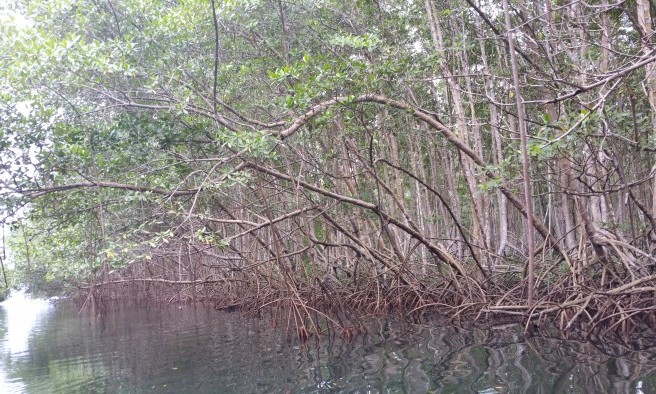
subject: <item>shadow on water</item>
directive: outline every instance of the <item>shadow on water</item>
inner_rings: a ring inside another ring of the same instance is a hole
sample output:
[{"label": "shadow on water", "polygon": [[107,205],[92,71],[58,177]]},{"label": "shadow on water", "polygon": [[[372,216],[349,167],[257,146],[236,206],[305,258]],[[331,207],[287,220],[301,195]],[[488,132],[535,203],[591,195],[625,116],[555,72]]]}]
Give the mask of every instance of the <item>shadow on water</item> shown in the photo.
[{"label": "shadow on water", "polygon": [[656,392],[656,360],[653,352],[627,353],[618,357],[589,343],[534,337],[526,339],[511,327],[500,330],[467,330],[434,324],[412,326],[391,321],[370,321],[368,334],[347,342],[338,337],[330,337],[301,346],[288,339],[284,329],[274,328],[269,320],[244,318],[234,313],[222,313],[203,307],[147,309],[117,308],[101,319],[63,305],[54,308],[41,304],[40,308],[15,307],[2,304],[0,308],[0,386],[11,392],[59,392],[63,393],[116,392],[192,392],[196,393],[253,392],[400,392],[485,393],[598,392],[643,393]]}]

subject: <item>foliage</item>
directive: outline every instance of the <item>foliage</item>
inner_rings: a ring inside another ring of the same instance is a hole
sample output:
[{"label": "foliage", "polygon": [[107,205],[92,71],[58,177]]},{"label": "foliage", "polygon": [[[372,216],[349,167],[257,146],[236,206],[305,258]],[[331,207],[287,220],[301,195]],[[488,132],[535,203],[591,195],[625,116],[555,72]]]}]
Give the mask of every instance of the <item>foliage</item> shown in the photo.
[{"label": "foliage", "polygon": [[[358,290],[358,280],[388,288],[390,281],[413,289],[458,284],[453,303],[482,305],[489,301],[484,291],[500,269],[519,270],[529,248],[525,236],[536,230],[544,255],[542,270],[549,273],[549,262],[568,261],[571,277],[557,279],[568,288],[617,285],[647,275],[653,257],[654,205],[653,166],[656,83],[651,45],[651,12],[640,6],[646,0],[617,4],[514,1],[508,15],[513,33],[505,34],[505,16],[497,5],[482,1],[271,1],[149,1],[15,0],[2,13],[0,29],[0,198],[5,223],[14,223],[9,245],[16,274],[35,291],[53,292],[133,282],[134,295],[148,290],[134,287],[136,278],[154,283],[186,283],[192,298],[209,282],[226,285],[226,299],[238,297],[232,282],[281,289],[314,289],[323,295],[329,287],[316,284],[329,279]],[[534,206],[533,228],[527,228],[522,218]],[[527,202],[525,184],[535,189],[536,197]],[[599,263],[596,273],[584,275],[583,268]],[[524,145],[518,137],[525,126],[528,138]],[[514,82],[512,68],[522,76]]]}]

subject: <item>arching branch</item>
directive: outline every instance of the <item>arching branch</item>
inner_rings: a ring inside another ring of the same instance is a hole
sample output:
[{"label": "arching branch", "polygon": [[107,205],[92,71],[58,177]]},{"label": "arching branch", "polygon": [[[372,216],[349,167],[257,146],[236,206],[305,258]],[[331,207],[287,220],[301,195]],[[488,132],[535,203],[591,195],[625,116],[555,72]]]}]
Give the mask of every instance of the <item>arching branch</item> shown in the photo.
[{"label": "arching branch", "polygon": [[405,232],[420,242],[425,246],[441,260],[449,265],[461,276],[466,276],[463,268],[457,260],[441,247],[432,243],[416,230],[386,213],[380,209],[377,205],[352,197],[342,195],[319,187],[297,179],[264,166],[254,163],[249,162],[244,164],[246,168],[251,168],[259,172],[267,174],[276,178],[292,182],[299,186],[335,200],[345,202],[371,211],[381,216],[387,221]]},{"label": "arching branch", "polygon": [[141,192],[148,192],[169,197],[173,197],[193,195],[197,193],[201,190],[201,188],[181,190],[176,190],[172,191],[160,188],[151,188],[142,186],[109,182],[81,182],[71,184],[44,188],[16,190],[16,192],[33,199],[49,194],[76,189],[93,188],[103,188],[120,189]]},{"label": "arching branch", "polygon": [[[481,157],[463,141],[452,130],[442,123],[430,112],[401,101],[394,100],[382,95],[372,94],[367,94],[356,97],[338,97],[319,103],[295,120],[290,127],[276,134],[283,140],[293,135],[313,118],[324,111],[333,106],[360,103],[375,103],[405,111],[441,134],[461,152],[471,158],[474,163],[480,167],[489,179],[495,179],[496,175],[490,170],[485,160]],[[567,253],[552,235],[549,229],[539,217],[532,215],[534,227],[562,256],[569,263]],[[526,207],[514,193],[501,185],[500,190],[509,201],[526,217],[527,213]]]}]

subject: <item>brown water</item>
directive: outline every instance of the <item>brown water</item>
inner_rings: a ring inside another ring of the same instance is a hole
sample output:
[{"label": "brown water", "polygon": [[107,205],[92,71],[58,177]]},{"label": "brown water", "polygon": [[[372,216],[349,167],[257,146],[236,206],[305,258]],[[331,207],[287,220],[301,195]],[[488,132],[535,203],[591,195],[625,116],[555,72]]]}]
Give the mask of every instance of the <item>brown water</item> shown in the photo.
[{"label": "brown water", "polygon": [[382,321],[371,322],[369,334],[348,342],[333,337],[301,346],[288,339],[284,328],[273,328],[269,321],[244,318],[234,313],[223,313],[204,308],[117,309],[101,320],[64,306],[53,307],[43,302],[22,299],[0,305],[0,393],[252,393],[269,392],[330,393],[334,392],[373,393],[468,393],[606,393],[656,393],[656,352],[626,353],[620,357],[605,354],[589,343],[533,338],[525,340],[511,328],[488,330],[462,330],[434,325],[410,326]]}]

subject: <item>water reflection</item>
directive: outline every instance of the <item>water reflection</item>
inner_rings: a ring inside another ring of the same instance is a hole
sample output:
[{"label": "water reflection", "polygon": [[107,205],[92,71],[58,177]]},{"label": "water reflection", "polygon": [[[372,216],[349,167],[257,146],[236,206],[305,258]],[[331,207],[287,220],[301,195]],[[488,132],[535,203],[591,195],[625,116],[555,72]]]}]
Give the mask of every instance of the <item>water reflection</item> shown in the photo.
[{"label": "water reflection", "polygon": [[0,355],[2,362],[7,368],[0,368],[0,381],[4,390],[10,392],[25,392],[25,387],[22,379],[10,376],[6,373],[10,369],[20,369],[26,364],[30,363],[30,351],[29,342],[30,336],[35,335],[41,323],[52,310],[52,306],[47,301],[32,299],[23,292],[14,292],[10,298],[0,304]]},{"label": "water reflection", "polygon": [[453,327],[440,327],[435,324],[418,327],[383,321],[371,322],[370,334],[346,343],[336,336],[302,346],[289,341],[284,327],[272,328],[272,321],[242,318],[237,314],[219,313],[208,308],[117,309],[101,320],[89,314],[77,315],[75,309],[64,307],[21,308],[14,310],[4,304],[0,309],[0,386],[7,392],[87,393],[92,392],[192,392],[196,393],[265,392],[353,392],[472,393],[595,392],[643,393],[656,392],[656,377],[653,353],[630,353],[620,357],[604,354],[588,343],[555,341],[547,338],[524,338],[513,330],[464,330]]}]

